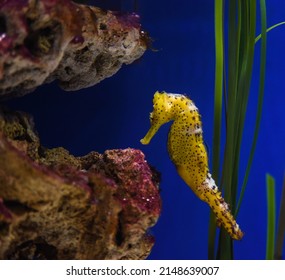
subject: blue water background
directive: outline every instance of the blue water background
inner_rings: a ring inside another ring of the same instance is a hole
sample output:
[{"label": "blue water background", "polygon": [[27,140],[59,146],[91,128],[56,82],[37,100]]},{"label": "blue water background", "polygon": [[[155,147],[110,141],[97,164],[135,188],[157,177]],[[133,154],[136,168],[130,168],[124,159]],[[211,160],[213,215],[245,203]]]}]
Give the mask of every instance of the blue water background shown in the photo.
[{"label": "blue water background", "polygon": [[[207,248],[209,213],[209,207],[196,197],[178,175],[168,156],[166,143],[169,125],[165,125],[153,139],[149,146],[142,146],[139,141],[149,129],[149,113],[152,109],[152,98],[155,90],[164,90],[169,92],[186,93],[193,99],[201,111],[205,140],[209,147],[211,157],[213,126],[214,72],[215,63],[214,36],[214,1],[201,0],[197,1],[154,1],[140,0],[136,8],[140,14],[143,27],[154,38],[153,47],[158,51],[147,51],[141,59],[131,65],[125,66],[114,76],[93,87],[70,93],[62,91],[55,83],[40,87],[32,94],[10,102],[10,106],[32,113],[43,144],[48,147],[63,146],[76,155],[83,155],[93,150],[101,152],[107,149],[123,149],[129,147],[140,149],[145,153],[147,161],[162,173],[161,190],[163,205],[161,215],[156,225],[150,230],[155,237],[156,243],[148,259],[207,259]],[[272,30],[268,35],[268,46],[264,106],[261,128],[251,173],[240,212],[237,219],[245,235],[242,241],[234,243],[236,259],[264,259],[266,247],[266,226],[267,220],[265,174],[268,172],[276,178],[276,197],[278,214],[282,183],[285,167],[285,130],[284,126],[285,84],[285,26]],[[257,62],[254,67],[253,82],[249,99],[249,109],[244,134],[240,170],[243,175],[251,141],[256,111],[259,67]],[[285,20],[284,0],[272,0],[267,2],[268,26]],[[132,11],[134,1],[95,1],[103,6],[112,3],[114,7],[122,5],[122,9]],[[257,46],[256,56],[258,60],[260,46]]]}]

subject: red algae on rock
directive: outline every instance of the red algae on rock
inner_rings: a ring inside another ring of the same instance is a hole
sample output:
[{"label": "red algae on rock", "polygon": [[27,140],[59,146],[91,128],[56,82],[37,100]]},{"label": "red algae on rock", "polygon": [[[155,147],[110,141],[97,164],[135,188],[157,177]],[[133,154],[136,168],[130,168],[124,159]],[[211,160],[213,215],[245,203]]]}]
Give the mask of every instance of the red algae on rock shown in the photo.
[{"label": "red algae on rock", "polygon": [[106,151],[103,155],[106,170],[110,169],[115,169],[116,171],[114,178],[115,182],[122,185],[116,196],[121,201],[127,205],[129,201],[137,206],[140,210],[158,214],[160,213],[160,196],[156,189],[151,187],[156,181],[157,183],[158,174],[152,171],[146,163],[143,153],[139,150],[129,149],[123,150],[114,150]]},{"label": "red algae on rock", "polygon": [[58,80],[61,87],[66,90],[76,90],[91,86],[116,73],[123,64],[129,64],[141,57],[147,47],[147,41],[141,29],[138,16],[134,14],[124,14],[108,11],[104,11],[95,7],[76,4],[70,0],[43,0],[39,1],[29,0],[10,0],[0,2],[0,99],[4,99],[25,94],[33,90],[38,86],[44,83]]},{"label": "red algae on rock", "polygon": [[160,214],[161,204],[159,193],[159,176],[147,163],[142,152],[134,149],[116,150],[109,150],[102,154],[92,152],[82,157],[75,157],[63,148],[47,149],[42,147],[33,126],[33,121],[28,114],[1,109],[0,114],[0,259],[143,259],[147,257],[154,243],[154,239],[149,236],[148,229],[155,224]]}]

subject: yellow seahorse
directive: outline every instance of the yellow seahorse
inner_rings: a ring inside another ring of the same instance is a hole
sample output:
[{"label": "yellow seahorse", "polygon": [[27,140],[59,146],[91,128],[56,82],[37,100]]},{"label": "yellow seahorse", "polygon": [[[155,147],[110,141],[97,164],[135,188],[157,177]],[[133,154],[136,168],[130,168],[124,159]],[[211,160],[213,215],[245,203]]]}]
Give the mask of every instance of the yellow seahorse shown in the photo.
[{"label": "yellow seahorse", "polygon": [[222,224],[226,230],[233,239],[240,240],[243,236],[243,234],[231,213],[228,205],[224,200],[209,171],[208,164],[208,158],[206,149],[203,141],[201,119],[198,109],[195,105],[192,100],[185,96],[180,94],[172,94],[158,91],[154,94],[153,105],[154,109],[150,116],[151,127],[144,138],[140,140],[142,144],[148,144],[161,126],[169,121],[174,120],[168,136],[168,150],[171,160],[175,165],[178,173],[187,184],[201,200],[209,204],[216,216],[218,225]]}]

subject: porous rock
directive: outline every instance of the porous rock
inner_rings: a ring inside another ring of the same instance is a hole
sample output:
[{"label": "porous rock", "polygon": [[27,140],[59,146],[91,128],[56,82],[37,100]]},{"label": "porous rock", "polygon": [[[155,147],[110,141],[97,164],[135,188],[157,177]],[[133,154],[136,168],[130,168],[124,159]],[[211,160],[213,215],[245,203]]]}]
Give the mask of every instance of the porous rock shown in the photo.
[{"label": "porous rock", "polygon": [[44,83],[58,80],[61,87],[66,90],[76,90],[94,85],[117,72],[123,64],[128,64],[141,57],[146,49],[148,40],[145,32],[142,31],[139,21],[139,16],[135,14],[123,14],[118,12],[106,11],[90,6],[77,4],[69,0],[0,0],[0,99],[4,99],[25,94],[32,91],[38,86]]},{"label": "porous rock", "polygon": [[63,148],[47,149],[41,146],[38,136],[34,129],[33,120],[28,114],[21,112],[14,112],[1,108],[0,113],[0,259],[143,259],[147,257],[154,243],[154,239],[148,233],[148,229],[155,224],[159,216],[161,204],[158,186],[159,179],[157,174],[147,163],[142,152],[134,149],[114,150],[109,150],[102,154],[92,152],[82,157],[75,157]]}]

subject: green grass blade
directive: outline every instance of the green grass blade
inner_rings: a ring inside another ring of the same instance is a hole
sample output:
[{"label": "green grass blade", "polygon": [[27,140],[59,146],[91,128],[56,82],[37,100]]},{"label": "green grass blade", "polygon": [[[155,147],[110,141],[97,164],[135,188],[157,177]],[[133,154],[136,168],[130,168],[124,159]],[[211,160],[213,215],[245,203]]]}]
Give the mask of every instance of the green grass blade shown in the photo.
[{"label": "green grass blade", "polygon": [[232,179],[231,183],[232,189],[232,199],[230,202],[233,210],[235,210],[237,193],[238,185],[239,169],[239,165],[241,150],[241,146],[243,135],[245,121],[250,88],[253,66],[254,58],[255,40],[256,18],[256,1],[250,1],[246,4],[248,5],[248,9],[244,23],[245,21],[241,38],[241,44],[240,48],[243,49],[243,56],[240,62],[239,80],[238,85],[238,89],[235,107],[235,123],[234,146],[233,171]]},{"label": "green grass blade", "polygon": [[280,213],[279,211],[278,226],[276,239],[276,243],[275,250],[274,259],[282,259],[282,253],[285,235],[285,177],[284,175],[283,181],[282,194],[281,198]]},{"label": "green grass blade", "polygon": [[223,75],[224,53],[223,30],[223,0],[216,0],[215,3],[215,55],[216,59],[215,74],[215,88],[214,111],[214,124],[213,147],[213,176],[217,181],[219,177],[220,155],[221,131],[222,115],[222,106],[223,84]]},{"label": "green grass blade", "polygon": [[228,260],[233,259],[233,243],[227,232],[226,232],[224,228],[221,228],[219,238],[219,245],[217,251],[217,259],[224,260]]},{"label": "green grass blade", "polygon": [[266,260],[270,260],[274,259],[274,255],[275,237],[275,220],[276,216],[275,209],[276,209],[275,202],[275,182],[274,178],[270,175],[266,174],[267,195],[267,237],[266,256]]},{"label": "green grass blade", "polygon": [[210,217],[208,233],[208,259],[210,260],[214,260],[215,258],[215,246],[216,228],[216,219],[214,214],[211,210],[210,215]]},{"label": "green grass blade", "polygon": [[[267,33],[273,29],[281,25],[284,25],[285,23],[285,22],[281,22],[279,23],[274,25],[270,27],[266,30]],[[260,40],[262,35],[261,34],[259,35],[255,38],[255,43],[256,43]]]},{"label": "green grass blade", "polygon": [[229,203],[231,203],[230,199],[231,197],[231,180],[233,163],[232,159],[234,150],[232,144],[234,140],[234,111],[236,101],[238,78],[238,73],[239,63],[238,56],[240,48],[239,49],[240,35],[240,24],[241,26],[240,16],[241,16],[239,12],[241,7],[241,1],[229,1],[229,29],[228,38],[229,36],[228,45],[228,89],[227,104],[225,105],[227,109],[226,122],[226,142],[225,146],[223,167],[222,178],[222,182],[221,186],[226,191],[224,192],[225,200]]},{"label": "green grass blade", "polygon": [[[223,76],[224,54],[223,29],[224,11],[224,5],[223,0],[216,0],[215,3],[215,56],[216,60],[215,73],[215,87],[214,110],[214,124],[213,147],[213,178],[218,182],[219,177],[220,155],[221,132],[222,118],[222,106],[223,84]],[[215,253],[215,232],[216,234],[215,226],[215,221],[212,214],[210,217],[209,233],[208,242],[208,259],[214,259]]]},{"label": "green grass blade", "polygon": [[235,212],[235,216],[238,214],[240,207],[244,194],[252,164],[255,150],[258,136],[260,127],[262,112],[264,92],[265,79],[266,57],[266,51],[267,35],[266,28],[267,24],[266,15],[266,0],[260,0],[261,24],[262,29],[261,38],[261,47],[260,64],[259,87],[258,101],[257,110],[256,120],[255,124],[253,140],[248,161],[242,186],[241,191],[237,205],[236,211]]}]

